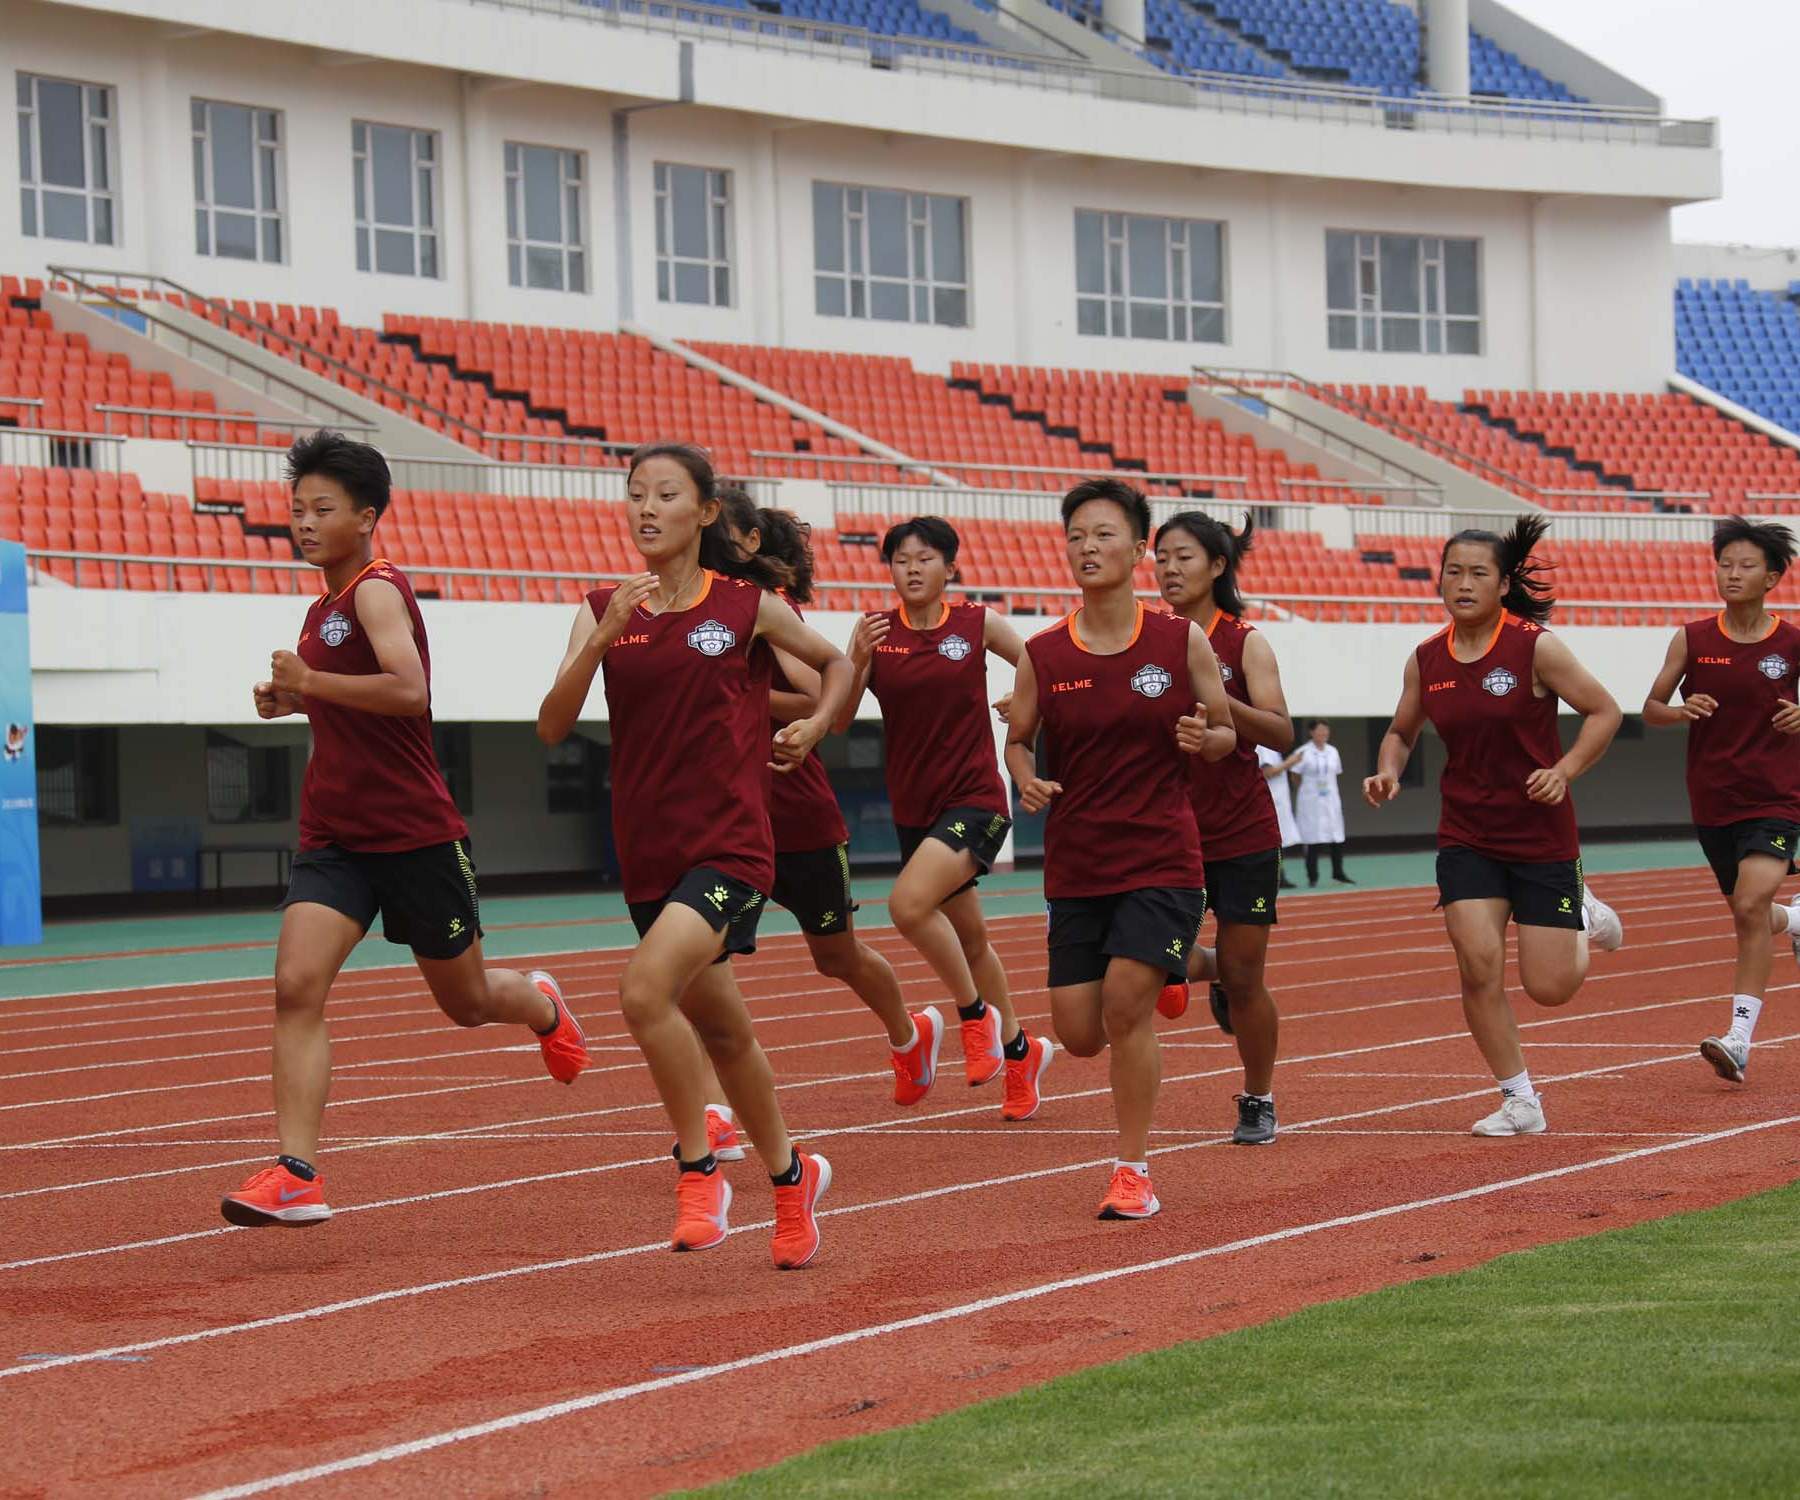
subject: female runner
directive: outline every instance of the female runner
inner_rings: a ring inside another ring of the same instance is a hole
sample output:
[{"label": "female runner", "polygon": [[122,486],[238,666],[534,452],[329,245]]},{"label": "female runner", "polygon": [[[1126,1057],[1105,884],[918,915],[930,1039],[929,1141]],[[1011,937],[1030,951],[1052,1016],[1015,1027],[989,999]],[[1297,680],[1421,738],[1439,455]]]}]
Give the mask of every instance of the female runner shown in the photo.
[{"label": "female runner", "polygon": [[[673,1249],[708,1249],[725,1238],[731,1191],[709,1146],[699,1037],[727,1096],[775,1183],[774,1263],[783,1270],[807,1264],[819,1247],[814,1208],[832,1180],[826,1158],[792,1149],[765,1057],[726,959],[754,951],[755,927],[775,874],[765,778],[770,764],[790,771],[823,736],[849,690],[849,664],[770,590],[791,580],[786,568],[770,559],[742,557],[724,530],[712,467],[700,449],[657,443],[632,454],[626,500],[634,541],[649,570],[621,584],[594,590],[576,617],[563,661],[539,711],[538,732],[547,744],[565,739],[582,713],[596,672],[603,672],[613,746],[614,830],[630,913],[641,940],[621,979],[620,1007],[677,1132],[678,1210]],[[753,648],[764,640],[821,673],[820,711],[769,737],[769,654]]]},{"label": "female runner", "polygon": [[[1794,537],[1786,527],[1733,516],[1716,524],[1712,538],[1722,612],[1678,628],[1642,711],[1647,725],[1688,725],[1687,784],[1696,835],[1733,913],[1737,948],[1731,1023],[1724,1035],[1704,1038],[1699,1052],[1725,1080],[1743,1083],[1754,1031],[1770,975],[1770,934],[1790,933],[1796,958],[1800,960],[1800,897],[1782,907],[1774,899],[1800,845],[1800,760],[1790,737],[1800,733],[1800,707],[1796,707],[1800,630],[1766,610],[1766,598],[1796,557]],[[1679,684],[1684,703],[1677,709],[1669,702]]]},{"label": "female runner", "polygon": [[[1525,1065],[1517,1023],[1504,989],[1505,931],[1509,916],[1517,925],[1521,986],[1539,1006],[1561,1006],[1573,997],[1587,974],[1590,940],[1607,952],[1624,940],[1619,917],[1583,884],[1576,816],[1567,787],[1603,755],[1622,721],[1618,705],[1561,641],[1542,628],[1555,603],[1531,553],[1548,525],[1540,516],[1525,516],[1503,537],[1479,529],[1457,532],[1441,554],[1440,592],[1451,623],[1418,647],[1406,664],[1402,697],[1379,751],[1376,773],[1364,781],[1365,800],[1378,809],[1399,794],[1401,775],[1427,718],[1445,743],[1437,872],[1444,922],[1457,956],[1466,1023],[1500,1087],[1501,1106],[1472,1127],[1481,1136],[1536,1134],[1547,1129],[1543,1108]],[[1559,698],[1584,718],[1570,751],[1562,752],[1556,722]]]},{"label": "female runner", "polygon": [[[1205,905],[1201,844],[1189,803],[1187,760],[1192,753],[1219,762],[1236,747],[1231,710],[1215,657],[1203,631],[1184,618],[1148,611],[1132,594],[1132,573],[1148,544],[1150,510],[1141,492],[1109,477],[1078,484],[1061,502],[1069,564],[1083,598],[1070,617],[1031,638],[1017,670],[1005,757],[1025,811],[1048,809],[1044,877],[1048,906],[1048,982],[1056,1033],[1073,1055],[1092,1056],[1111,1045],[1110,1078],[1118,1130],[1117,1159],[1098,1217],[1144,1219],[1161,1209],[1147,1170],[1148,1140],[1161,1076],[1154,1012],[1163,985],[1182,978]],[[1040,728],[1044,734],[1048,775],[1038,775],[1036,749]]]},{"label": "female runner", "polygon": [[[1237,582],[1238,563],[1251,546],[1252,521],[1238,535],[1200,511],[1180,513],[1157,530],[1154,547],[1163,596],[1175,613],[1202,628],[1218,660],[1237,739],[1231,754],[1216,762],[1189,757],[1190,797],[1204,850],[1207,904],[1218,926],[1216,951],[1194,944],[1187,967],[1191,981],[1213,980],[1214,1013],[1223,1030],[1235,1037],[1245,1073],[1232,1140],[1241,1144],[1271,1144],[1277,1131],[1272,1087],[1278,1040],[1278,1013],[1265,984],[1266,957],[1281,875],[1281,830],[1256,749],[1261,745],[1285,754],[1295,740],[1275,656],[1264,635],[1245,622]],[[1166,987],[1158,1008],[1171,1019],[1186,1010],[1187,984]]]},{"label": "female runner", "polygon": [[[886,744],[886,779],[904,865],[888,900],[893,923],[928,963],[958,1010],[966,1081],[976,1087],[1005,1069],[1002,1118],[1021,1121],[1034,1115],[1054,1048],[1047,1038],[1030,1038],[1017,1020],[1003,968],[990,943],[976,890],[977,878],[989,870],[1010,829],[1010,808],[988,719],[986,656],[990,652],[1015,666],[1024,647],[1007,622],[980,603],[950,603],[944,596],[953,574],[959,539],[948,521],[923,515],[890,528],[881,547],[901,602],[897,608],[862,618],[849,645],[857,683],[836,727],[846,729],[865,686],[880,703]],[[895,1093],[900,1103],[921,1100],[934,1082],[944,1023],[934,1006],[913,1015],[918,1041],[895,1063],[906,1067]]]}]

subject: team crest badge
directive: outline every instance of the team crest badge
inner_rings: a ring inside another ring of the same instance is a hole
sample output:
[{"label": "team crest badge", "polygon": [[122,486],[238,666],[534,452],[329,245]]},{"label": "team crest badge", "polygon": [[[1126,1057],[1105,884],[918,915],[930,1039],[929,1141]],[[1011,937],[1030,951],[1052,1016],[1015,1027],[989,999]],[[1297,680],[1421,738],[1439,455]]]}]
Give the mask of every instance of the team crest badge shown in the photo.
[{"label": "team crest badge", "polygon": [[1166,670],[1153,664],[1146,664],[1138,669],[1131,677],[1130,684],[1133,690],[1151,699],[1161,697],[1172,686],[1172,677]]},{"label": "team crest badge", "polygon": [[353,629],[350,621],[342,612],[334,611],[320,624],[319,634],[328,646],[337,647],[351,636]]},{"label": "team crest badge", "polygon": [[1779,680],[1789,673],[1789,663],[1779,654],[1770,654],[1757,662],[1758,670],[1766,677],[1772,680]]},{"label": "team crest badge", "polygon": [[1227,683],[1231,682],[1234,678],[1234,672],[1232,666],[1220,661],[1219,666],[1222,680]]},{"label": "team crest badge", "polygon": [[937,648],[939,654],[953,661],[961,661],[967,658],[972,650],[971,644],[961,636],[952,634],[940,641]]},{"label": "team crest badge", "polygon": [[1497,667],[1490,671],[1482,680],[1482,687],[1489,693],[1497,697],[1505,696],[1517,686],[1518,680],[1513,672],[1503,667]]},{"label": "team crest badge", "polygon": [[737,637],[728,627],[713,619],[708,619],[689,632],[686,639],[689,646],[709,657],[718,657],[735,645]]}]

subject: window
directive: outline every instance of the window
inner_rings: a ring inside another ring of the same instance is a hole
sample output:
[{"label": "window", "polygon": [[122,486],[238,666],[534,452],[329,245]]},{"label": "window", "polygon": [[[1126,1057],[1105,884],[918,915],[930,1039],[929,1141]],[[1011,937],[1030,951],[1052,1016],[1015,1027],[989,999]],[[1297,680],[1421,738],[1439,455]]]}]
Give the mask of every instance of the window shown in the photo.
[{"label": "window", "polygon": [[117,209],[113,186],[116,175],[114,124],[115,104],[113,88],[19,73],[17,77],[21,227],[24,235],[111,245],[118,242]]},{"label": "window", "polygon": [[433,723],[433,740],[435,756],[453,801],[459,812],[468,816],[473,810],[471,736],[469,724]]},{"label": "window", "polygon": [[281,117],[279,112],[196,99],[191,102],[192,143],[197,254],[275,263],[284,260],[281,167]]},{"label": "window", "polygon": [[1482,351],[1478,240],[1326,231],[1328,342],[1330,349],[1413,353],[1479,355]]},{"label": "window", "polygon": [[605,756],[604,748],[580,735],[572,735],[565,740],[547,749],[547,811],[552,814],[566,813],[587,814],[601,806]]},{"label": "window", "polygon": [[115,825],[119,820],[118,730],[109,727],[71,728],[39,726],[36,731],[37,799],[41,824],[62,826]]},{"label": "window", "polygon": [[731,259],[732,231],[729,172],[657,162],[654,171],[656,210],[657,291],[658,301],[719,306],[731,306]]},{"label": "window", "polygon": [[583,153],[507,142],[505,149],[509,281],[512,286],[585,293],[586,285],[583,233]]},{"label": "window", "polygon": [[290,752],[287,746],[251,746],[214,731],[208,731],[206,741],[207,820],[216,823],[285,822],[291,814]]},{"label": "window", "polygon": [[1075,219],[1077,278],[1077,326],[1079,334],[1222,344],[1225,340],[1224,224],[1217,222],[1076,210]]},{"label": "window", "polygon": [[966,201],[958,198],[818,182],[813,183],[816,312],[822,315],[967,327],[970,321],[966,244]]},{"label": "window", "polygon": [[359,270],[436,279],[441,275],[437,171],[440,153],[437,133],[355,121],[352,126],[356,263]]}]

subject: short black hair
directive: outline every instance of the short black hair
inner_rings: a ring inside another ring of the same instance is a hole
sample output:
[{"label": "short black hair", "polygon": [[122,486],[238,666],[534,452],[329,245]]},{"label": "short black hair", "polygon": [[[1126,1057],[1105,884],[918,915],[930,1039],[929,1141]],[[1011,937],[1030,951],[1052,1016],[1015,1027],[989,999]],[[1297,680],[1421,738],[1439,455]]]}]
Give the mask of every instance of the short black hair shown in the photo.
[{"label": "short black hair", "polygon": [[1079,483],[1065,495],[1061,504],[1062,523],[1066,529],[1076,510],[1089,501],[1106,500],[1118,505],[1126,514],[1132,526],[1136,539],[1148,541],[1151,529],[1151,514],[1149,504],[1143,493],[1122,480],[1111,477],[1101,477]]},{"label": "short black hair", "polygon": [[960,544],[958,534],[946,519],[934,515],[919,515],[897,524],[888,530],[881,543],[880,556],[884,562],[891,562],[899,547],[910,538],[916,538],[941,554],[947,564],[954,564]]},{"label": "short black hair", "polygon": [[357,509],[374,508],[379,520],[391,500],[392,476],[386,460],[379,450],[368,444],[355,441],[334,430],[321,429],[296,439],[286,456],[286,476],[291,492],[305,476],[319,475],[339,483]]},{"label": "short black hair", "polygon": [[1796,552],[1795,537],[1788,527],[1774,522],[1752,522],[1740,515],[1734,514],[1715,523],[1711,540],[1712,552],[1716,562],[1720,558],[1725,547],[1735,542],[1748,542],[1762,550],[1770,573],[1785,574],[1794,560]]}]

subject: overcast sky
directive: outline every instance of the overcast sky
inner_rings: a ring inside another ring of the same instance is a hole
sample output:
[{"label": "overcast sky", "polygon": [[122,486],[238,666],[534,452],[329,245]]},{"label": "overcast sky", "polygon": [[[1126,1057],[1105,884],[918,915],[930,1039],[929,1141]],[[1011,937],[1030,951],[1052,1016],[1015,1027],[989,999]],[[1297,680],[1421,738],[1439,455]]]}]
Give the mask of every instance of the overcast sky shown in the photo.
[{"label": "overcast sky", "polygon": [[1718,117],[1722,123],[1724,194],[1720,200],[1675,210],[1674,229],[1677,240],[1800,246],[1800,0],[1507,0],[1502,3],[1662,97],[1672,114],[1687,117]]}]

